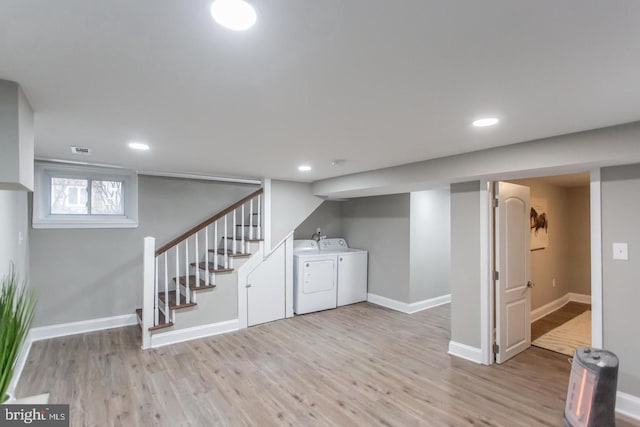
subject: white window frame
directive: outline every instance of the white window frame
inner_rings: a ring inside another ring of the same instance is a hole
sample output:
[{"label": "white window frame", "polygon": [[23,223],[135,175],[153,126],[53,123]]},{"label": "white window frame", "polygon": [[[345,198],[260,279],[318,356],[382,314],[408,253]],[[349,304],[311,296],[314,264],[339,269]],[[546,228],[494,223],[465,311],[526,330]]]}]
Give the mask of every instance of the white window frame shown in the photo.
[{"label": "white window frame", "polygon": [[[35,166],[35,186],[33,198],[33,220],[32,225],[34,229],[61,228],[134,228],[138,226],[138,177],[135,171],[123,169],[36,161]],[[123,182],[124,204],[124,215],[102,215],[80,214],[71,215],[51,214],[51,177],[59,177],[95,180],[118,181]]]}]

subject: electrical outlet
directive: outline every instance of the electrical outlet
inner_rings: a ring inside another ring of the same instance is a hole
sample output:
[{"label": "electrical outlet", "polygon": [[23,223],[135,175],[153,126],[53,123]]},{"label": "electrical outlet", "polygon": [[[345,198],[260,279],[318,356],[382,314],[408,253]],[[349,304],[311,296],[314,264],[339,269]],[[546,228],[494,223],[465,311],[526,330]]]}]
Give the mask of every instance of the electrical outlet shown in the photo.
[{"label": "electrical outlet", "polygon": [[555,288],[556,286],[556,280],[554,277],[552,280],[552,287]]}]

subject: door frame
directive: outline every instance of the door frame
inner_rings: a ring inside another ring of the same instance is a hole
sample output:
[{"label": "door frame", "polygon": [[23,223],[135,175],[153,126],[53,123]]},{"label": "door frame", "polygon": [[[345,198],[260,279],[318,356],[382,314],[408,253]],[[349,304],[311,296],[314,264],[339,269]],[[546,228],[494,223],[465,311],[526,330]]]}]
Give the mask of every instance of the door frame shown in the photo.
[{"label": "door frame", "polygon": [[[495,287],[492,273],[494,264],[493,253],[493,236],[494,232],[492,212],[494,208],[493,201],[495,197],[493,181],[481,179],[480,184],[480,263],[481,279],[480,283],[481,301],[481,363],[487,365],[495,363],[493,352],[494,316]],[[591,256],[591,285],[592,347],[603,348],[602,267],[602,229],[601,206],[601,183],[600,168],[589,170],[590,178],[590,224]]]}]

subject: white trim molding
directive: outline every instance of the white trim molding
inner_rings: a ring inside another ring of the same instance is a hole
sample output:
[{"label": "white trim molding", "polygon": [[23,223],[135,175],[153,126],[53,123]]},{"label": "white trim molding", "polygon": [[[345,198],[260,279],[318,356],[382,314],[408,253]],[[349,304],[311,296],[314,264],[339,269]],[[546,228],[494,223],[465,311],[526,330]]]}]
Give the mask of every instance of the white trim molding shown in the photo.
[{"label": "white trim molding", "polygon": [[582,294],[572,293],[568,293],[563,296],[532,311],[530,317],[532,323],[561,308],[570,302],[576,302],[586,304],[591,304],[591,296]]},{"label": "white trim molding", "polygon": [[599,168],[590,171],[590,219],[591,253],[591,287],[592,305],[591,309],[592,313],[592,347],[603,348],[603,280],[602,271],[603,257],[602,244],[601,179],[601,171]]},{"label": "white trim molding", "polygon": [[368,292],[367,301],[373,304],[379,305],[390,309],[408,314],[412,314],[442,305],[447,304],[451,302],[451,295],[449,294],[413,303],[407,303],[395,300],[374,294]]},{"label": "white trim molding", "polygon": [[165,332],[161,333],[157,332],[152,335],[151,342],[151,348],[155,348],[173,344],[181,343],[187,341],[239,330],[240,326],[239,318],[215,323]]},{"label": "white trim molding", "polygon": [[76,322],[66,323],[34,328],[30,330],[32,341],[36,341],[65,336],[90,332],[121,327],[135,325],[137,324],[137,318],[136,314],[127,314],[118,316],[108,317]]},{"label": "white trim molding", "polygon": [[640,421],[640,397],[632,395],[619,391],[618,390],[616,398],[616,412],[627,417],[635,419]]},{"label": "white trim molding", "polygon": [[493,256],[493,238],[494,234],[493,225],[493,221],[494,209],[493,200],[495,196],[493,190],[494,184],[489,181],[482,180],[480,187],[480,207],[479,220],[480,242],[480,287],[481,291],[480,310],[480,330],[482,359],[482,363],[486,365],[492,364],[494,360],[492,349],[494,324],[492,313],[494,312],[493,305],[494,300],[493,289],[494,290],[492,272],[494,263]]},{"label": "white trim molding", "polygon": [[20,352],[14,369],[13,376],[8,388],[7,392],[13,395],[23,371],[27,361],[32,345],[32,335],[30,331],[27,335]]},{"label": "white trim molding", "polygon": [[482,364],[482,351],[480,348],[469,346],[465,344],[460,343],[453,341],[449,341],[449,347],[448,354],[457,357],[479,364]]}]

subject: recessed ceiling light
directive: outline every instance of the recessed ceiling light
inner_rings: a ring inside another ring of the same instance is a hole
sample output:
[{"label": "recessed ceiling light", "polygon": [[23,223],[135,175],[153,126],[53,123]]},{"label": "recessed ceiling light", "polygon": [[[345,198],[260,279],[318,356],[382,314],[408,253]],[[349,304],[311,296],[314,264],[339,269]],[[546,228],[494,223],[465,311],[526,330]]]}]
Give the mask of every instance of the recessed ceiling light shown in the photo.
[{"label": "recessed ceiling light", "polygon": [[137,150],[149,150],[150,147],[147,144],[139,142],[131,142],[127,145],[131,148]]},{"label": "recessed ceiling light", "polygon": [[491,117],[489,118],[484,118],[476,120],[473,122],[473,126],[478,127],[483,127],[492,126],[498,123],[500,119]]},{"label": "recessed ceiling light", "polygon": [[215,21],[222,26],[235,31],[243,31],[248,29],[254,25],[257,18],[255,10],[250,4],[243,0],[215,0],[211,5],[211,13]]},{"label": "recessed ceiling light", "polygon": [[298,167],[299,172],[300,171],[305,172],[311,171],[311,166],[307,165],[302,165]]}]

